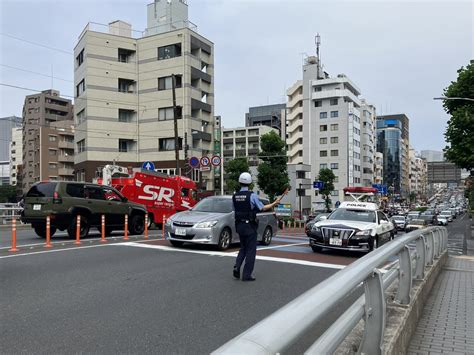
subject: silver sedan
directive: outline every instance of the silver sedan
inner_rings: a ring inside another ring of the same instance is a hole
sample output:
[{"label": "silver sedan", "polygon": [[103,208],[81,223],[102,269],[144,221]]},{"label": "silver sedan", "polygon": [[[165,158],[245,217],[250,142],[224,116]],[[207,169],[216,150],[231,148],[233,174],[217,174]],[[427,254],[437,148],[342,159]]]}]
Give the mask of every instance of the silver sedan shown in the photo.
[{"label": "silver sedan", "polygon": [[[216,245],[219,250],[226,250],[231,244],[240,242],[239,237],[235,229],[235,222],[232,199],[232,196],[213,196],[203,199],[191,209],[192,210],[180,212],[170,217],[165,224],[165,237],[174,247],[179,247],[186,243],[205,244]],[[277,231],[277,219],[275,213],[271,212],[262,212],[257,214],[258,226],[258,241],[264,245],[269,245],[273,237]],[[269,201],[261,200],[265,205]]]}]

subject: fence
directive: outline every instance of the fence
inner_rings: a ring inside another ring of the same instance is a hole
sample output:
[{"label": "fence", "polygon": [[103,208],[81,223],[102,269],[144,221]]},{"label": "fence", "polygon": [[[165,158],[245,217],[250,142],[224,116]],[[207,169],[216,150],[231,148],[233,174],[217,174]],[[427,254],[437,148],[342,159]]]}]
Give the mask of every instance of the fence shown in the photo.
[{"label": "fence", "polygon": [[16,205],[10,205],[4,204],[0,206],[0,225],[7,225],[11,224],[12,220],[19,220],[21,212],[23,209],[20,207]]},{"label": "fence", "polygon": [[[304,354],[332,354],[361,319],[365,320],[364,336],[359,347],[359,353],[372,354],[381,354],[386,314],[385,291],[395,280],[399,281],[395,302],[409,305],[413,279],[423,279],[425,275],[425,268],[433,264],[435,258],[439,258],[447,249],[447,229],[443,227],[431,227],[426,229],[411,232],[388,243],[358,260],[319,284],[216,350],[213,354],[234,354],[238,353],[265,354],[282,353],[299,340],[313,326],[332,310],[348,295],[362,284],[364,288],[364,294],[338,318],[312,346]],[[386,263],[392,256],[398,256],[398,260],[383,274],[379,268]]]}]

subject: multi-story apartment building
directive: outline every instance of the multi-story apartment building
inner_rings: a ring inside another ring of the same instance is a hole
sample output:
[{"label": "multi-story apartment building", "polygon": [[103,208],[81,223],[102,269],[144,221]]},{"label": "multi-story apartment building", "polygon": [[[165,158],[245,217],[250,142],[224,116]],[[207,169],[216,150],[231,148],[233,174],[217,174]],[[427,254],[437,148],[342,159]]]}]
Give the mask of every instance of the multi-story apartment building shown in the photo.
[{"label": "multi-story apartment building", "polygon": [[10,168],[9,161],[0,161],[0,186],[5,185],[9,185],[10,179]]},{"label": "multi-story apartment building", "polygon": [[23,145],[22,138],[23,140],[23,130],[21,126],[17,128],[12,128],[11,131],[10,156],[9,161],[10,159],[10,185],[16,186],[19,181],[21,186],[21,176],[20,176],[22,169],[22,163],[23,155],[22,151]]},{"label": "multi-story apartment building", "polygon": [[444,161],[444,154],[442,151],[428,150],[421,150],[420,155],[422,158],[426,159],[427,162],[431,162]]},{"label": "multi-story apartment building", "polygon": [[402,198],[408,198],[410,188],[409,185],[409,168],[410,164],[409,155],[409,118],[404,114],[377,116],[377,151],[382,153],[384,165],[383,170],[384,174],[383,179],[385,184],[387,184],[390,190],[394,195],[398,195]]},{"label": "multi-story apartment building", "polygon": [[374,167],[375,171],[374,178],[374,184],[382,184],[384,183],[383,176],[383,153],[379,152],[375,152],[375,162]]},{"label": "multi-story apartment building", "polygon": [[[75,47],[75,69],[74,76],[76,91],[75,117],[77,130],[75,142],[77,153],[75,159],[76,172],[79,180],[91,181],[101,167],[114,161],[121,165],[140,167],[144,161],[153,161],[157,169],[173,173],[188,174],[191,170],[185,165],[189,157],[212,156],[214,145],[214,55],[213,43],[196,32],[196,26],[188,21],[188,7],[185,1],[155,1],[148,6],[148,28],[143,32],[133,31],[130,25],[122,21],[110,22],[106,33],[90,24],[83,30]],[[202,190],[214,190],[213,170],[192,177],[201,182]],[[175,121],[177,125],[178,159],[175,154]],[[175,91],[175,100],[173,100],[173,76]]]},{"label": "multi-story apartment building", "polygon": [[[278,134],[278,130],[267,126],[257,126],[255,127],[240,127],[236,128],[222,129],[223,149],[223,153],[224,163],[225,163],[238,157],[243,157],[247,158],[250,168],[250,172],[256,182],[257,172],[257,167],[260,161],[258,154],[260,151],[260,140],[263,135],[272,131]],[[258,193],[258,188],[256,185],[254,189]],[[258,195],[264,196],[262,192]]]},{"label": "multi-story apartment building", "polygon": [[5,161],[9,160],[10,150],[10,143],[12,139],[12,129],[16,128],[21,127],[22,123],[22,118],[15,116],[10,116],[8,117],[4,117],[0,118],[0,161]]},{"label": "multi-story apartment building", "polygon": [[74,179],[73,167],[74,157],[74,147],[73,106],[70,100],[60,97],[60,93],[55,90],[47,90],[37,94],[26,96],[23,108],[23,133],[22,186],[23,192],[27,191],[34,182],[45,180],[61,180],[70,181]]},{"label": "multi-story apartment building", "polygon": [[303,164],[303,89],[302,80],[299,80],[287,90],[287,103],[286,107],[287,113],[286,118],[286,140],[287,146],[288,164]]},{"label": "multi-story apartment building", "polygon": [[374,106],[369,104],[363,99],[361,99],[361,105],[360,109],[361,115],[361,170],[361,182],[362,186],[371,187],[375,182],[375,164],[376,142],[376,125],[375,123],[376,111]]},{"label": "multi-story apartment building", "polygon": [[409,173],[410,187],[410,195],[414,194],[418,197],[421,197],[425,195],[427,191],[427,161],[418,154],[414,149],[410,147],[409,155],[410,159],[410,169]]},{"label": "multi-story apartment building", "polygon": [[247,127],[258,126],[265,125],[274,128],[278,131],[281,138],[285,140],[286,133],[285,124],[286,108],[286,104],[274,104],[272,105],[266,105],[262,106],[250,107],[248,112],[245,117]]}]

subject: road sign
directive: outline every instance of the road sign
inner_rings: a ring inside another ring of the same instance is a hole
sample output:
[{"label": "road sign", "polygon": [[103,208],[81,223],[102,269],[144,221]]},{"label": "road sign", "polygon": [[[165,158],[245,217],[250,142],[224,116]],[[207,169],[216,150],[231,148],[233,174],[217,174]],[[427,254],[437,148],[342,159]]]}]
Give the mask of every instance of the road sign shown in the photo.
[{"label": "road sign", "polygon": [[203,171],[210,171],[211,169],[211,167],[209,166],[201,166],[200,169],[201,173]]},{"label": "road sign", "polygon": [[189,163],[191,167],[196,168],[199,166],[199,160],[198,158],[193,156],[189,159]]},{"label": "road sign", "polygon": [[313,188],[318,189],[320,190],[324,188],[324,182],[322,181],[314,181],[313,184]]},{"label": "road sign", "polygon": [[335,207],[338,208],[340,206],[341,202],[339,201],[338,200],[335,204]]},{"label": "road sign", "polygon": [[219,166],[221,164],[221,160],[220,156],[214,155],[216,156],[213,156],[211,160],[211,164],[214,166]]},{"label": "road sign", "polygon": [[275,208],[275,212],[277,216],[291,216],[292,214],[292,209],[291,204],[280,204]]},{"label": "road sign", "polygon": [[200,160],[200,165],[203,167],[209,167],[210,163],[211,163],[209,158],[207,156],[203,156]]},{"label": "road sign", "polygon": [[142,165],[142,169],[145,170],[147,170],[154,171],[155,167],[153,162],[147,161],[145,161]]},{"label": "road sign", "polygon": [[386,195],[388,190],[387,189],[387,185],[377,184],[372,184],[372,187],[377,189],[380,194],[385,195]]}]

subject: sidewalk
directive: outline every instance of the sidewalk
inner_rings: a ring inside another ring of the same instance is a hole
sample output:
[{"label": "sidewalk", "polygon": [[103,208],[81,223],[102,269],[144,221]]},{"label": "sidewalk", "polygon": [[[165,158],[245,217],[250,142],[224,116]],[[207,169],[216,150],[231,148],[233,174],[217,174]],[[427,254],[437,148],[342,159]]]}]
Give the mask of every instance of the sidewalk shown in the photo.
[{"label": "sidewalk", "polygon": [[474,256],[463,255],[461,256],[450,256],[432,290],[408,349],[408,354],[474,354]]}]

